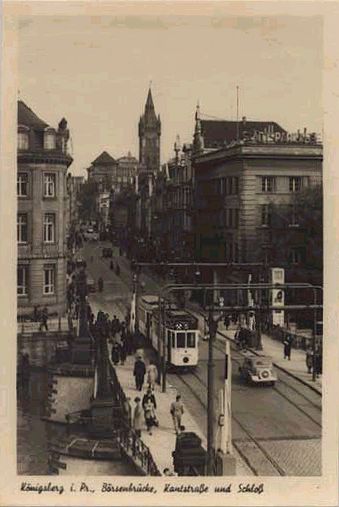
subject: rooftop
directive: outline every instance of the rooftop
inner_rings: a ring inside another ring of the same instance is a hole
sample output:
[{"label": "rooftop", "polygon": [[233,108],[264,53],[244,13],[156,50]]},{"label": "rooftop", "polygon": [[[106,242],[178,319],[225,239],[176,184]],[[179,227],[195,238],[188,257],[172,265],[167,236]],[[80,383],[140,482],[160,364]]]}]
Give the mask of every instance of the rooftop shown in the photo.
[{"label": "rooftop", "polygon": [[233,141],[237,139],[243,139],[245,132],[252,136],[255,131],[263,131],[286,132],[278,123],[271,121],[249,121],[244,118],[240,121],[218,120],[201,120],[201,124],[202,134],[204,138],[204,148],[216,148],[225,146]]},{"label": "rooftop", "polygon": [[48,125],[35,114],[22,100],[18,100],[18,115],[17,117],[19,125],[23,125],[32,128],[36,130],[44,130]]},{"label": "rooftop", "polygon": [[108,165],[115,164],[116,162],[114,158],[106,151],[103,151],[92,163],[92,165]]}]

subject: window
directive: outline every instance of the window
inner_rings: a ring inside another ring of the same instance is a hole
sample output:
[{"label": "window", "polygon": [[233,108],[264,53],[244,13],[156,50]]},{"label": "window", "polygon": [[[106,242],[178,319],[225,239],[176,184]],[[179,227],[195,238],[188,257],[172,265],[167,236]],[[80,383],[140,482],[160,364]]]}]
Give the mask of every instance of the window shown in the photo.
[{"label": "window", "polygon": [[290,205],[289,208],[289,227],[297,227],[299,226],[297,214],[295,205]]},{"label": "window", "polygon": [[190,348],[194,348],[195,346],[195,333],[193,332],[188,332],[187,335],[187,347]]},{"label": "window", "polygon": [[18,135],[18,150],[28,150],[29,146],[29,142],[28,133],[26,132],[19,132]]},{"label": "window", "polygon": [[293,247],[290,252],[290,262],[293,264],[300,264],[304,262],[305,262],[305,249],[302,247]]},{"label": "window", "polygon": [[55,267],[53,266],[45,266],[44,269],[44,274],[43,293],[44,295],[53,294],[54,294],[55,286]]},{"label": "window", "polygon": [[54,130],[46,130],[44,134],[44,149],[49,150],[54,150],[56,147],[56,138]]},{"label": "window", "polygon": [[232,186],[233,192],[233,194],[238,194],[239,192],[239,179],[238,177],[234,177],[232,178],[233,182]]},{"label": "window", "polygon": [[275,191],[275,178],[273,177],[262,177],[262,192],[270,193]]},{"label": "window", "polygon": [[271,213],[270,206],[267,204],[263,204],[265,205],[261,205],[261,225],[264,226],[270,226],[271,224]]},{"label": "window", "polygon": [[27,295],[28,291],[27,290],[28,270],[28,266],[26,266],[18,265],[17,270],[17,295],[22,296],[23,296]]},{"label": "window", "polygon": [[28,173],[19,172],[17,176],[17,196],[20,197],[27,197],[28,195]]},{"label": "window", "polygon": [[185,348],[185,334],[184,332],[181,332],[177,333],[177,348]]},{"label": "window", "polygon": [[44,215],[43,234],[43,239],[45,243],[54,243],[55,239],[55,215],[50,213]]},{"label": "window", "polygon": [[21,213],[17,215],[17,239],[18,243],[27,243],[28,239],[28,225],[27,214],[21,214]]},{"label": "window", "polygon": [[236,209],[229,208],[225,210],[225,218],[224,223],[226,228],[238,228],[239,224],[239,211],[240,210]]},{"label": "window", "polygon": [[301,189],[301,181],[302,183],[301,177],[290,177],[289,180],[289,191],[292,192],[299,192]]},{"label": "window", "polygon": [[55,197],[56,195],[56,191],[55,193],[56,187],[56,175],[52,173],[46,173],[48,174],[44,174],[44,197]]}]

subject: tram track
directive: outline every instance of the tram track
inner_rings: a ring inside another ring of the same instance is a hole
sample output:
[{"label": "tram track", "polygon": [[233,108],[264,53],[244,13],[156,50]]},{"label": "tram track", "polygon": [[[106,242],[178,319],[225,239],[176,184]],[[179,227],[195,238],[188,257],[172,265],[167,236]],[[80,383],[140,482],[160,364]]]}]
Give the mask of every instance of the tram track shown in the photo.
[{"label": "tram track", "polygon": [[[276,385],[271,388],[275,391],[293,406],[296,408],[307,417],[316,425],[321,428],[322,424],[297,403],[292,400],[289,396],[282,392],[282,390]],[[308,397],[306,396],[293,386],[287,382],[279,378],[278,382],[284,384],[287,388],[294,392],[301,397],[308,403],[321,413],[321,406],[314,402]],[[241,367],[241,359],[243,356],[232,347],[233,354],[232,355],[232,361],[236,362]],[[220,352],[223,353],[225,352],[223,348],[216,342],[213,347]],[[226,339],[232,341],[223,334],[219,333]],[[239,355],[239,358],[235,357],[235,353]],[[320,393],[319,396],[321,398]]]},{"label": "tram track", "polygon": [[[232,420],[238,425],[241,430],[254,445],[264,458],[277,473],[273,475],[286,476],[286,472],[280,466],[274,458],[272,458],[266,450],[260,443],[248,430],[241,422],[238,417],[232,414]],[[264,475],[256,468],[243,451],[241,447],[238,443],[236,439],[233,439],[232,443],[243,460],[253,473],[256,476]],[[207,410],[207,405],[201,398],[188,381],[179,373],[173,374],[189,389],[192,394],[198,401],[205,410]],[[198,375],[194,372],[191,373],[207,390],[207,386]],[[217,401],[217,396],[215,396],[215,400]]]}]

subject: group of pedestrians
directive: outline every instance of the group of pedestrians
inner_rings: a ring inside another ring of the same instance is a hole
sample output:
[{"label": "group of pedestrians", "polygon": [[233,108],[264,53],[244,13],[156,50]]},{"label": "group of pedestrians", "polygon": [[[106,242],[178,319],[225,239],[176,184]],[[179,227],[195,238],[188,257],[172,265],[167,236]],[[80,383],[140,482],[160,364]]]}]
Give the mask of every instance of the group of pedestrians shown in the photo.
[{"label": "group of pedestrians", "polygon": [[[137,396],[134,401],[136,402],[133,418],[133,426],[139,437],[143,426],[143,417],[144,419],[148,433],[152,435],[152,427],[159,425],[156,413],[157,405],[154,393],[157,380],[158,380],[158,368],[152,360],[146,369],[146,366],[142,354],[139,352],[136,357],[133,372],[135,379],[135,386],[137,391],[142,391],[146,375],[147,388],[141,404],[141,398]],[[181,421],[184,411],[184,407],[180,395],[178,394],[175,401],[172,402],[170,406],[170,412],[173,422],[174,430],[177,435],[186,429],[182,425]]]},{"label": "group of pedestrians", "polygon": [[135,406],[133,416],[133,428],[139,438],[145,425],[149,434],[152,435],[152,428],[160,426],[156,414],[157,405],[156,400],[154,393],[150,387],[149,387],[144,395],[142,399],[138,396],[135,399]]}]

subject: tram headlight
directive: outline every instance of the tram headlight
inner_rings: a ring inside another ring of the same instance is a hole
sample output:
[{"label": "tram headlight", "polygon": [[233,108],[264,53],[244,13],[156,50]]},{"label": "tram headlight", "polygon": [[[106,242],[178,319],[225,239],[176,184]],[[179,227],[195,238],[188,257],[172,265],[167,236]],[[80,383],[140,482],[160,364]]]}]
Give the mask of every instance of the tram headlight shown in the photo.
[{"label": "tram headlight", "polygon": [[184,363],[188,363],[189,362],[189,358],[188,357],[184,357],[183,360]]}]

